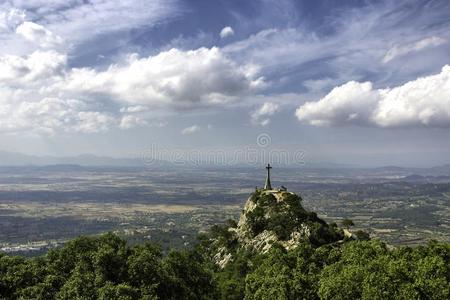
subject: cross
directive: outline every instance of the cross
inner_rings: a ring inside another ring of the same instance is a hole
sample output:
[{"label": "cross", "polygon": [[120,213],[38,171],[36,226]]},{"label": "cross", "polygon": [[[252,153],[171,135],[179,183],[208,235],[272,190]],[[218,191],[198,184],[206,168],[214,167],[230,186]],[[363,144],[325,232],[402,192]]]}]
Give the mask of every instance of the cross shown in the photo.
[{"label": "cross", "polygon": [[264,189],[270,190],[272,189],[270,179],[270,171],[272,168],[269,163],[266,167],[267,171],[267,175],[265,184]]}]

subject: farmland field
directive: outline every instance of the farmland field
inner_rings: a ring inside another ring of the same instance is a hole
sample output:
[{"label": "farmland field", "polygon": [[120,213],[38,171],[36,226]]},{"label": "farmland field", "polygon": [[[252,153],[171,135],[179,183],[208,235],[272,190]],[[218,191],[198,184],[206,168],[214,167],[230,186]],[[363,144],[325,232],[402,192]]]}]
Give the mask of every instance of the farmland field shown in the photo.
[{"label": "farmland field", "polygon": [[[116,232],[133,242],[152,240],[160,242],[166,247],[186,247],[193,243],[198,233],[207,230],[211,225],[221,223],[231,218],[237,219],[249,194],[264,182],[264,170],[245,168],[159,169],[155,170],[132,168],[85,168],[69,166],[51,167],[26,167],[2,168],[0,178],[0,246],[3,251],[20,253],[44,251],[80,234],[98,234],[108,231]],[[374,237],[395,245],[405,244],[416,245],[431,239],[450,241],[450,176],[428,174],[412,175],[410,170],[360,170],[292,169],[274,169],[273,182],[277,187],[282,185],[303,196],[303,205],[328,221],[337,223],[344,218],[351,218],[355,224],[354,230],[365,229]]]}]

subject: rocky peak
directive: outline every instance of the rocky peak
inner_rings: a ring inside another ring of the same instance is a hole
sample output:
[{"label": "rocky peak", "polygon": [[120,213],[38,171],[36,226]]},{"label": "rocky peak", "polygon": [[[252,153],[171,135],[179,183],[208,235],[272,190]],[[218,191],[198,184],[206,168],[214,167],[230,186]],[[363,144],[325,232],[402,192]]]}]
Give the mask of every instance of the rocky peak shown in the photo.
[{"label": "rocky peak", "polygon": [[266,190],[262,189],[256,191],[250,196],[245,205],[236,228],[231,228],[228,230],[234,232],[240,245],[248,249],[265,252],[269,250],[276,242],[288,250],[297,247],[300,240],[307,240],[317,244],[322,244],[340,239],[341,235],[340,230],[329,226],[314,213],[306,211],[301,204],[302,198],[294,193],[283,190]]},{"label": "rocky peak", "polygon": [[277,244],[288,250],[296,248],[302,241],[306,241],[316,245],[320,245],[335,242],[341,240],[344,236],[342,230],[335,226],[331,226],[321,219],[317,217],[316,213],[305,210],[301,204],[302,198],[296,194],[283,189],[273,190],[261,189],[257,189],[248,199],[245,204],[242,213],[238,222],[220,230],[219,237],[215,239],[216,251],[215,258],[217,263],[223,267],[233,256],[231,254],[239,249],[243,249],[260,253],[265,253],[272,247]]}]

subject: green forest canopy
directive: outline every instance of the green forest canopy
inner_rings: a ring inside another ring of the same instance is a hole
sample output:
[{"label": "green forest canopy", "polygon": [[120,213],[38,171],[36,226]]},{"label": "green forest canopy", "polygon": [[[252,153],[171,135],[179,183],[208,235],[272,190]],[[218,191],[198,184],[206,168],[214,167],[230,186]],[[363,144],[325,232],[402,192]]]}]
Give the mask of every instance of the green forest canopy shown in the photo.
[{"label": "green forest canopy", "polygon": [[223,269],[219,269],[211,258],[212,252],[210,245],[211,237],[227,232],[216,227],[209,235],[199,237],[199,244],[192,250],[172,251],[164,256],[158,245],[148,243],[129,247],[124,240],[113,234],[106,234],[99,237],[80,237],[69,242],[62,248],[53,249],[41,257],[25,258],[0,254],[0,299],[240,299],[450,299],[450,244],[431,242],[427,245],[414,248],[402,247],[390,250],[381,241],[348,241],[342,244],[315,246],[308,242],[303,242],[296,249],[288,251],[281,247],[274,246],[267,254],[252,253],[243,249],[237,251],[232,261]]}]

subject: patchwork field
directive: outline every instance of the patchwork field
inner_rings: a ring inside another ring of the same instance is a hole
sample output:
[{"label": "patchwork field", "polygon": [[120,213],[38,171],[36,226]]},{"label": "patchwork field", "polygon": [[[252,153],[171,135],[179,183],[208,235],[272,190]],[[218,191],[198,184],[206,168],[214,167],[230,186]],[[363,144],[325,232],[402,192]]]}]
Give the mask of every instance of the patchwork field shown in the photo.
[{"label": "patchwork field", "polygon": [[[224,169],[196,169],[172,170],[72,168],[66,166],[58,168],[2,168],[0,175],[0,247],[3,251],[20,253],[29,252],[36,253],[59,245],[68,239],[83,234],[97,234],[111,230],[127,237],[131,243],[149,239],[160,242],[165,246],[186,247],[194,242],[198,233],[207,230],[211,225],[221,223],[231,218],[237,219],[244,203],[250,193],[264,182],[264,170],[246,168]],[[431,239],[450,241],[450,177],[427,175],[411,178],[406,171],[394,173],[369,170],[346,170],[274,169],[273,185],[283,185],[302,196],[304,205],[307,209],[315,211],[329,222],[339,222],[344,218],[351,218],[355,224],[354,230],[365,229],[374,237],[395,245],[407,244],[416,245]]]}]

